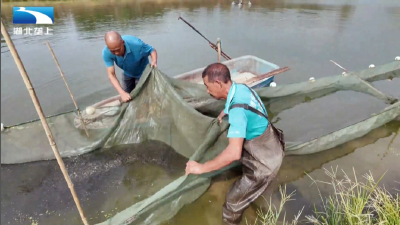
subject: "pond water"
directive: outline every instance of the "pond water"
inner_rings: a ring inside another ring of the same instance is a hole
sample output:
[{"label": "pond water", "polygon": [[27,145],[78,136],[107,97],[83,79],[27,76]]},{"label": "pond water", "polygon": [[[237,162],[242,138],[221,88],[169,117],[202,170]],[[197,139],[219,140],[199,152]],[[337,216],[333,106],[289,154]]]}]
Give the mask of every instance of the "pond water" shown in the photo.
[{"label": "pond water", "polygon": [[[202,67],[217,60],[217,55],[200,36],[177,18],[183,17],[213,42],[221,37],[223,50],[232,58],[244,55],[253,55],[281,66],[289,66],[290,70],[275,77],[277,84],[291,83],[340,74],[342,70],[328,60],[334,60],[347,69],[353,71],[364,69],[371,64],[380,65],[393,61],[400,53],[400,3],[396,0],[379,1],[335,0],[254,0],[251,5],[232,5],[231,1],[213,0],[163,1],[144,0],[140,1],[50,1],[16,2],[2,1],[2,18],[11,36],[30,77],[44,111],[48,115],[69,111],[75,108],[47,46],[43,43],[48,40],[56,55],[73,94],[80,108],[117,94],[108,80],[101,53],[104,46],[103,34],[110,30],[116,30],[123,34],[135,35],[158,50],[158,69],[172,76]],[[144,193],[148,196],[183,173],[185,160],[171,153],[172,162],[165,163],[154,154],[148,155],[149,160],[140,160],[143,148],[173,152],[160,143],[150,145],[124,146],[120,155],[89,154],[83,158],[74,158],[66,162],[77,192],[82,194],[82,206],[91,224],[99,222],[143,198],[135,193]],[[353,166],[359,176],[370,170],[377,177],[388,171],[383,181],[390,189],[397,184],[394,180],[400,181],[399,169],[400,147],[398,132],[400,124],[396,121],[374,131],[362,138],[325,152],[311,155],[286,157],[279,175],[266,196],[272,195],[274,204],[279,200],[278,184],[287,184],[288,192],[296,189],[296,201],[287,203],[287,217],[292,218],[305,204],[305,213],[310,213],[312,203],[321,203],[314,186],[304,172],[316,179],[327,179],[322,168],[338,167],[351,174]],[[2,223],[7,224],[31,224],[33,220],[43,224],[82,224],[68,189],[55,161],[19,165],[2,166]],[[279,123],[291,140],[303,141],[357,122],[386,107],[383,102],[363,94],[351,92],[340,92],[305,104],[301,104],[279,114]],[[36,112],[17,68],[6,45],[2,39],[1,58],[1,122],[7,126],[38,118]],[[231,172],[217,178],[207,192],[194,203],[184,207],[168,224],[219,224],[226,190],[240,174]],[[47,36],[13,35],[12,6],[55,6],[55,24],[51,26],[53,35]],[[400,98],[400,79],[376,82],[373,86],[386,93]],[[254,218],[256,207],[265,203],[260,199],[245,213],[248,219]],[[124,163],[127,155],[133,159]],[[98,165],[110,165],[105,168]]]},{"label": "pond water", "polygon": [[[123,34],[135,35],[158,50],[158,68],[169,75],[173,76],[202,67],[217,60],[216,52],[210,48],[205,40],[177,17],[181,16],[214,42],[221,37],[223,50],[232,58],[244,55],[253,55],[281,66],[289,66],[290,70],[276,77],[276,83],[292,83],[307,80],[311,77],[317,78],[341,74],[342,70],[328,60],[334,60],[347,69],[353,71],[364,69],[371,64],[380,65],[393,61],[399,53],[400,19],[400,3],[396,0],[379,1],[295,0],[283,0],[253,1],[251,6],[245,5],[241,7],[231,5],[231,1],[199,0],[179,1],[175,0],[157,1],[103,1],[43,2],[39,1],[27,2],[2,2],[1,13],[4,21],[30,77],[45,114],[50,115],[75,109],[68,92],[45,42],[49,41],[78,104],[81,108],[117,94],[108,79],[101,52],[104,46],[104,33],[110,30],[116,30]],[[2,42],[1,66],[1,121],[6,126],[38,118],[27,91],[11,55],[7,50],[6,44]],[[13,35],[13,27],[25,27],[12,24],[12,6],[54,6],[55,14],[55,22],[51,36],[35,36]],[[395,80],[390,88],[385,88],[385,92],[390,93],[400,82]],[[360,101],[360,108],[369,100]],[[377,88],[386,87],[386,81]]]}]

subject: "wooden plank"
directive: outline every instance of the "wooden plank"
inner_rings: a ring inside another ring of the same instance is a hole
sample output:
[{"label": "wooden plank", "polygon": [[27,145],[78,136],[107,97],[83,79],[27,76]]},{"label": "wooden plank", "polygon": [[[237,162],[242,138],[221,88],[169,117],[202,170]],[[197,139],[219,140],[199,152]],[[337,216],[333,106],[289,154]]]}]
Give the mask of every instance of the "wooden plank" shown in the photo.
[{"label": "wooden plank", "polygon": [[269,72],[259,76],[249,79],[246,83],[247,84],[249,84],[262,80],[276,75],[287,71],[289,70],[289,67],[282,67],[284,68],[280,68]]}]

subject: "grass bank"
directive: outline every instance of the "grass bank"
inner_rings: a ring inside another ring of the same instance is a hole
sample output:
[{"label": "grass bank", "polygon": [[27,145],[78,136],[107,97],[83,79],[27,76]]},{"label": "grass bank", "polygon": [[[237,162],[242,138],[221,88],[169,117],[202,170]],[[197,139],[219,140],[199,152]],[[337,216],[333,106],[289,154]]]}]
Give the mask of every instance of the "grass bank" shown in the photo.
[{"label": "grass bank", "polygon": [[[376,182],[371,173],[364,175],[362,180],[359,180],[354,173],[354,178],[350,178],[344,171],[344,179],[339,179],[337,168],[329,171],[324,169],[329,181],[316,181],[310,177],[317,188],[322,201],[322,205],[314,206],[313,214],[304,216],[306,221],[298,221],[301,215],[303,210],[300,210],[293,220],[288,221],[283,210],[286,203],[292,200],[295,193],[286,194],[286,186],[280,187],[281,201],[278,207],[273,206],[270,199],[267,209],[258,208],[256,221],[250,222],[246,221],[246,225],[273,225],[277,224],[288,225],[306,224],[323,225],[396,225],[400,224],[400,199],[399,194],[400,190],[395,190],[396,194],[392,194],[383,187],[379,187],[379,183],[383,176],[382,176]],[[328,184],[333,190],[332,194],[326,197],[322,197],[318,183]]]}]

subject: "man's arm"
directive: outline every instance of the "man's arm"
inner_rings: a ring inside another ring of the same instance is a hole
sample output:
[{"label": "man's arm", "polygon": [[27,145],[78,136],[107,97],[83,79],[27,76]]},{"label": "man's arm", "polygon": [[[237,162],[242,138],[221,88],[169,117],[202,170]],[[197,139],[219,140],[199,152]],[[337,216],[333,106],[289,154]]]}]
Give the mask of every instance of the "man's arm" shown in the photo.
[{"label": "man's arm", "polygon": [[151,66],[157,67],[157,53],[156,49],[153,48],[153,50],[151,54],[150,53],[151,59]]},{"label": "man's arm", "polygon": [[241,158],[243,146],[244,138],[229,138],[229,144],[226,149],[222,152],[215,158],[203,164],[203,169],[205,173],[220,169],[240,159]]},{"label": "man's arm", "polygon": [[122,88],[121,83],[120,85],[119,81],[116,76],[115,71],[115,67],[113,66],[109,67],[107,67],[107,71],[108,77],[111,83],[118,92],[120,94],[125,91]]},{"label": "man's arm", "polygon": [[241,157],[244,139],[245,138],[229,138],[229,144],[226,149],[222,152],[215,158],[203,164],[200,164],[194,161],[189,161],[187,164],[186,170],[186,174],[201,174],[210,172],[221,169],[222,168],[229,165],[235,161],[239,160]]},{"label": "man's arm", "polygon": [[157,67],[157,53],[156,49],[152,47],[153,46],[147,44],[140,39],[138,39],[139,47],[140,45],[140,50],[142,57],[148,57],[150,54],[151,58],[151,66]]},{"label": "man's arm", "polygon": [[111,83],[117,91],[121,97],[122,101],[124,101],[125,102],[130,100],[131,98],[129,94],[122,89],[121,85],[118,80],[116,76],[115,71],[114,62],[109,52],[108,53],[105,47],[103,50],[102,56],[105,64],[107,68],[107,74],[109,79]]},{"label": "man's arm", "polygon": [[109,79],[111,83],[117,91],[121,97],[121,99],[125,102],[131,100],[131,95],[123,90],[121,85],[119,81],[116,76],[115,71],[115,67],[113,66],[110,67],[107,67],[107,72]]},{"label": "man's arm", "polygon": [[222,122],[222,118],[226,115],[225,110],[222,110],[218,117],[217,117],[220,123]]},{"label": "man's arm", "polygon": [[247,122],[247,118],[245,114],[243,109],[232,109],[229,113],[229,119],[230,127],[228,133],[229,143],[226,149],[222,152],[215,158],[203,164],[200,164],[194,161],[188,161],[186,169],[186,174],[201,174],[220,169],[224,167],[241,158],[244,141],[246,136]]}]

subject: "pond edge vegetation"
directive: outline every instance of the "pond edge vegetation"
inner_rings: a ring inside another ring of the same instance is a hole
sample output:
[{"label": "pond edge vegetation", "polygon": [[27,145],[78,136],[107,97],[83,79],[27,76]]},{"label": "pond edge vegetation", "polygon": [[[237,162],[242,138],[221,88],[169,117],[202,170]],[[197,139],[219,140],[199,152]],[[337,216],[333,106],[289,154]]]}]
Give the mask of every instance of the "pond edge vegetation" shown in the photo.
[{"label": "pond edge vegetation", "polygon": [[[354,178],[349,177],[342,169],[344,177],[339,179],[338,168],[334,169],[328,170],[324,168],[325,173],[329,178],[330,182],[314,180],[310,175],[307,175],[317,187],[319,195],[322,201],[321,205],[314,205],[313,215],[305,215],[305,221],[301,221],[301,224],[328,225],[396,225],[400,224],[400,190],[394,189],[395,194],[392,194],[384,187],[378,185],[384,176],[384,173],[376,182],[371,172],[363,175],[364,181],[359,181],[353,167]],[[288,225],[296,225],[300,223],[299,219],[302,213],[304,206],[294,218],[292,221],[287,221],[286,214],[283,212],[284,206],[287,202],[294,200],[295,191],[289,194],[286,193],[286,185],[279,187],[281,199],[279,207],[275,207],[272,203],[267,201],[268,208],[264,209],[261,206],[257,211],[257,218],[251,223],[246,219],[246,225],[273,225],[277,224]],[[332,188],[332,194],[323,198],[317,183],[328,185]]]}]

